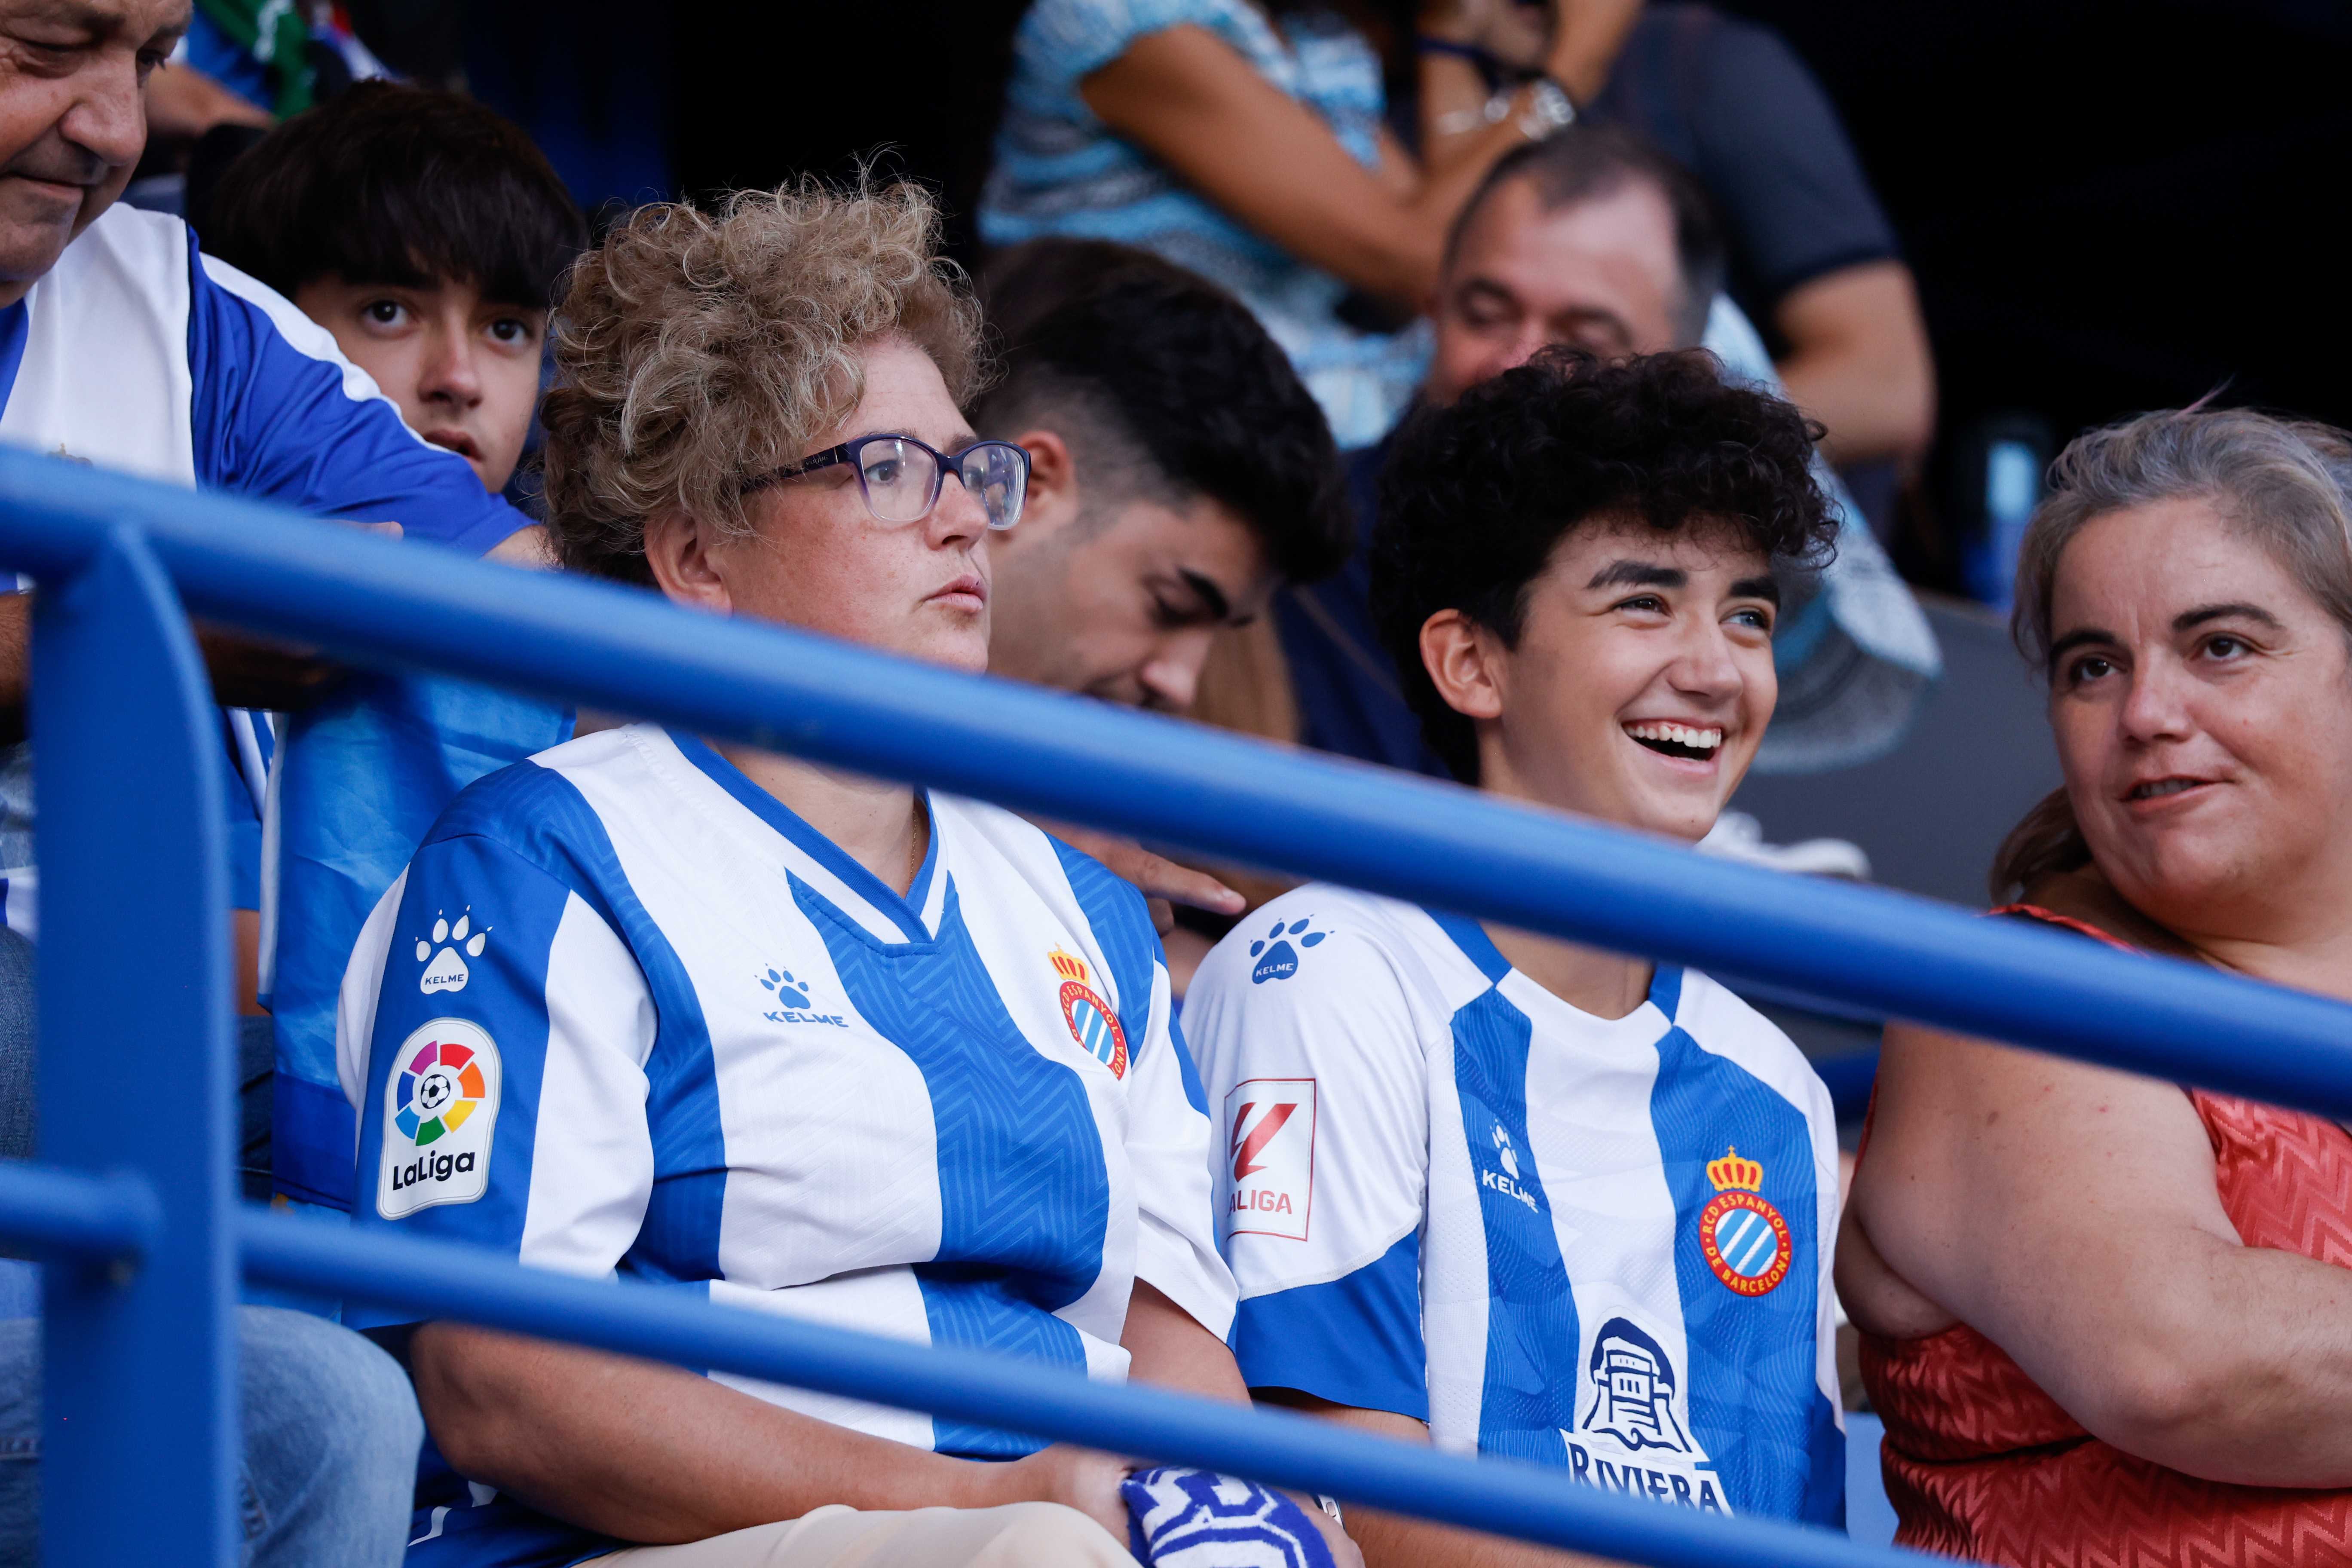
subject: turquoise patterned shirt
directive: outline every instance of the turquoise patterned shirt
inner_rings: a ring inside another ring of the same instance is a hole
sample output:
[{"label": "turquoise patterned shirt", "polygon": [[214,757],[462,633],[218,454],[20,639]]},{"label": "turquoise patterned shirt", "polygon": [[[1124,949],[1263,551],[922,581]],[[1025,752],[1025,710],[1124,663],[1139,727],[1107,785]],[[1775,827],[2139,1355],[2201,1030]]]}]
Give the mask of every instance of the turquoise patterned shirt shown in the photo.
[{"label": "turquoise patterned shirt", "polygon": [[1361,36],[1328,12],[1308,11],[1272,21],[1245,0],[1037,0],[1020,25],[993,166],[978,217],[982,238],[991,247],[1007,247],[1046,235],[1109,239],[1151,250],[1232,289],[1253,308],[1321,404],[1341,447],[1370,444],[1386,432],[1408,405],[1427,364],[1429,341],[1423,325],[1391,335],[1358,331],[1337,317],[1347,286],[1238,223],[1141,149],[1113,133],[1082,101],[1077,84],[1144,36],[1191,23],[1230,44],[1262,77],[1316,113],[1358,162],[1374,167],[1384,106],[1380,61]]}]

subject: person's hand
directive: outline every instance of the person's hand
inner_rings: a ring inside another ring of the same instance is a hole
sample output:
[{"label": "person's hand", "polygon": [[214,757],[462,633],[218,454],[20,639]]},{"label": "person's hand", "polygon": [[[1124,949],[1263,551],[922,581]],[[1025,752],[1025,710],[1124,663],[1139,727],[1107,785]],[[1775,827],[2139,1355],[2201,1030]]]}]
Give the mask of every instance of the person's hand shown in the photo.
[{"label": "person's hand", "polygon": [[543,524],[532,524],[520,529],[491,549],[484,558],[491,562],[534,570],[556,570],[561,565],[547,529]]},{"label": "person's hand", "polygon": [[[309,647],[200,622],[194,626],[201,655],[212,679],[216,700],[223,706],[283,711],[300,711],[324,699],[347,677],[347,669]],[[355,521],[331,520],[351,529],[395,541],[403,538],[403,526],[395,521]]]},{"label": "person's hand", "polygon": [[1123,1544],[1129,1540],[1129,1513],[1118,1488],[1134,1468],[1132,1463],[1103,1453],[1057,1443],[1013,1462],[982,1466],[992,1502],[982,1507],[1023,1501],[1047,1501],[1068,1506],[1093,1518]]},{"label": "person's hand", "polygon": [[1506,67],[1532,70],[1542,64],[1554,26],[1553,7],[1549,4],[1528,4],[1523,0],[1426,0],[1420,12],[1416,26],[1423,35],[1480,49]]},{"label": "person's hand", "polygon": [[312,649],[199,622],[194,628],[199,649],[211,679],[216,701],[226,707],[295,712],[311,707],[330,694],[346,676],[346,669]]},{"label": "person's hand", "polygon": [[1487,18],[1501,0],[1424,0],[1416,12],[1416,30],[1423,36],[1465,44],[1475,44],[1483,34]]},{"label": "person's hand", "polygon": [[1208,874],[1181,865],[1147,849],[1132,839],[1055,822],[1039,821],[1037,826],[1103,864],[1109,870],[1137,886],[1146,896],[1156,929],[1164,937],[1174,926],[1171,902],[1237,918],[1247,906],[1243,896]]}]

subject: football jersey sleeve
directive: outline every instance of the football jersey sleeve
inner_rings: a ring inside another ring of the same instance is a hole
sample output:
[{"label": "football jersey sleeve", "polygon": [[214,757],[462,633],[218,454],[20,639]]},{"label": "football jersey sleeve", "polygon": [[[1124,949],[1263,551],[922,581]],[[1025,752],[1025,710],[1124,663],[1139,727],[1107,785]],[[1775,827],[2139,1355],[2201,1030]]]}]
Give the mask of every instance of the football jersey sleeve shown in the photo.
[{"label": "football jersey sleeve", "polygon": [[656,1026],[651,999],[632,953],[583,893],[489,837],[466,835],[428,840],[367,923],[345,984],[340,1028],[366,1030],[366,1042],[339,1041],[348,1087],[360,1089],[356,1220],[496,1248],[534,1266],[591,1276],[610,1274],[637,1237],[652,1187],[653,1163],[644,1067]]},{"label": "football jersey sleeve", "polygon": [[1235,1286],[1214,1236],[1210,1174],[1210,1130],[1205,1097],[1173,1016],[1166,968],[1155,963],[1148,1035],[1134,1058],[1128,1151],[1139,1198],[1136,1277],[1153,1285],[1218,1337],[1230,1339],[1235,1304]]},{"label": "football jersey sleeve", "polygon": [[191,250],[188,359],[192,382],[191,431],[197,481],[202,487],[279,503],[320,517],[401,523],[405,538],[429,540],[481,555],[530,521],[484,488],[471,467],[458,455],[430,445],[407,428],[397,408],[365,374],[342,357],[331,334],[272,290],[230,266]]},{"label": "football jersey sleeve", "polygon": [[1336,1403],[1428,1419],[1426,1359],[1421,1324],[1420,1247],[1425,1207],[1428,1132],[1425,1056],[1405,985],[1382,942],[1342,905],[1319,911],[1310,888],[1248,918],[1205,961],[1187,996],[1186,1014],[1218,1135],[1213,1182],[1221,1237],[1241,1295],[1232,1345],[1249,1385],[1296,1389]]}]

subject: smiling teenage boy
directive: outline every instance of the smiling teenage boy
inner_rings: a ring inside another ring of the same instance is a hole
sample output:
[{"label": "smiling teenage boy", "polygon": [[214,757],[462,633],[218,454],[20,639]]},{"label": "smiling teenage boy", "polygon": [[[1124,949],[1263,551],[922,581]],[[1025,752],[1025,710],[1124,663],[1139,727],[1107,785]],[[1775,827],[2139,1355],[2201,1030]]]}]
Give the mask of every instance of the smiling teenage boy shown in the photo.
[{"label": "smiling teenage boy", "polygon": [[[1573,1480],[1704,1510],[1842,1523],[1843,1472],[1829,1274],[1837,1199],[1836,1141],[1827,1091],[1782,1033],[1705,975],[1326,885],[1309,885],[1256,912],[1204,961],[1184,1011],[1221,1134],[1218,1213],[1242,1299],[1232,1345],[1255,1395],[1384,1435],[1560,1467]],[[1661,354],[1608,364],[1556,349],[1414,417],[1391,458],[1373,552],[1375,610],[1432,746],[1462,781],[1494,794],[1693,843],[1706,833],[1752,760],[1774,707],[1774,565],[1822,551],[1832,531],[1809,468],[1811,432],[1790,405],[1723,381],[1706,353]],[[1347,1519],[1370,1564],[1536,1564],[1558,1554],[1354,1508]]]}]

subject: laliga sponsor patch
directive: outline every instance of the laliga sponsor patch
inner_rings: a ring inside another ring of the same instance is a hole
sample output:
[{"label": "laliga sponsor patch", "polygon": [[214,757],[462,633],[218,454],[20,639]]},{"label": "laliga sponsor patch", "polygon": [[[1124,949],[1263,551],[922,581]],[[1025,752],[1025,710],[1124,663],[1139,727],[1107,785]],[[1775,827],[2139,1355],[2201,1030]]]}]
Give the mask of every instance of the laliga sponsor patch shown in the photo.
[{"label": "laliga sponsor patch", "polygon": [[418,1027],[401,1045],[386,1079],[383,1142],[376,1204],[381,1216],[395,1220],[433,1205],[475,1202],[485,1194],[501,1086],[501,1064],[494,1041],[478,1026],[464,1020],[441,1017]]},{"label": "laliga sponsor patch", "polygon": [[1307,1240],[1311,1206],[1317,1097],[1315,1079],[1253,1079],[1234,1085],[1225,1099],[1226,1157],[1233,1189],[1224,1223],[1227,1235],[1254,1234]]},{"label": "laliga sponsor patch", "polygon": [[1089,971],[1084,960],[1056,946],[1048,956],[1061,981],[1057,1003],[1074,1039],[1117,1078],[1123,1079],[1129,1057],[1123,1029],[1114,1010],[1089,984]]},{"label": "laliga sponsor patch", "polygon": [[1766,1170],[1760,1162],[1738,1156],[1736,1149],[1727,1147],[1726,1157],[1707,1163],[1706,1173],[1718,1193],[1700,1213],[1697,1227],[1702,1254],[1720,1282],[1738,1294],[1753,1299],[1776,1289],[1789,1272],[1793,1248],[1790,1226],[1778,1209],[1760,1194]]}]

